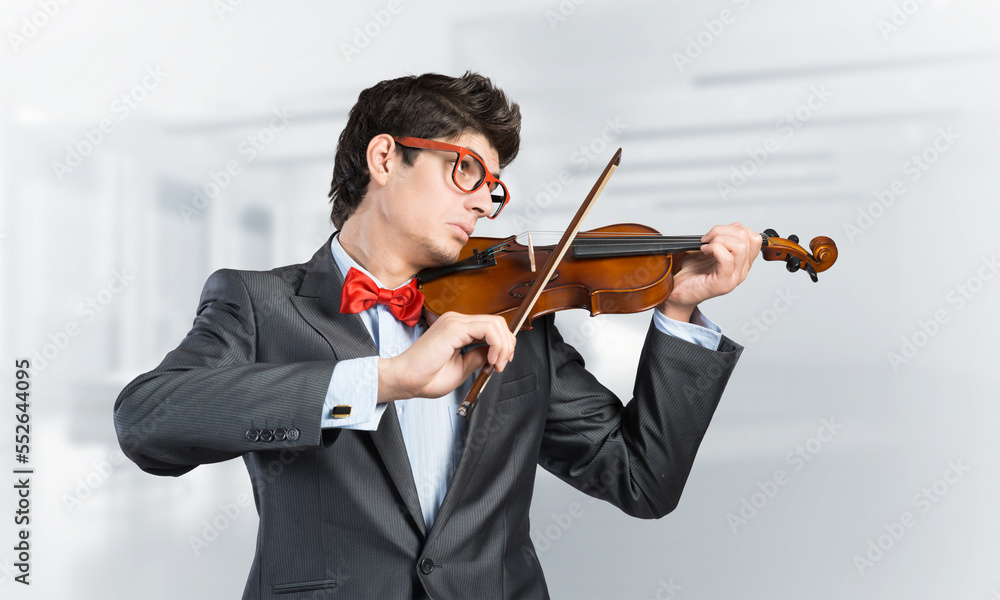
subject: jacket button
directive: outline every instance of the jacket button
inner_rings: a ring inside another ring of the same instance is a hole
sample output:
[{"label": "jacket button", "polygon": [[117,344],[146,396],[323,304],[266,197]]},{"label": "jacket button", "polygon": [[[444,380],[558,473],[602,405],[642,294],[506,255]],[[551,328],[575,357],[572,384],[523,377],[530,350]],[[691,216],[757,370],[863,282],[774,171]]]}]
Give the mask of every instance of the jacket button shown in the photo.
[{"label": "jacket button", "polygon": [[429,574],[433,571],[434,567],[433,559],[428,558],[424,558],[420,563],[420,570],[424,575]]},{"label": "jacket button", "polygon": [[261,430],[260,435],[260,440],[264,442],[270,442],[274,440],[274,435],[273,430],[265,429],[266,430]]},{"label": "jacket button", "polygon": [[294,441],[298,439],[300,434],[299,430],[295,428],[289,428],[286,433],[286,438],[291,441]]},{"label": "jacket button", "polygon": [[251,429],[246,432],[246,437],[249,441],[254,442],[258,441],[261,432],[255,429]]},{"label": "jacket button", "polygon": [[274,430],[274,441],[284,441],[286,437],[286,430],[282,428],[278,428]]}]

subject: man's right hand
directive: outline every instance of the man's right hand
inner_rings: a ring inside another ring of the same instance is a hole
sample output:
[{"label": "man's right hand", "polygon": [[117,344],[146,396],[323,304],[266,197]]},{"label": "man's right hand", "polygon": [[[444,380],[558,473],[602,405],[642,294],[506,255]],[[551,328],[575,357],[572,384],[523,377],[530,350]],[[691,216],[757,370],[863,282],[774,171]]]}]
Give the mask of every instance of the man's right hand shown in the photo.
[{"label": "man's right hand", "polygon": [[[449,312],[441,315],[413,345],[397,357],[378,359],[378,403],[415,397],[436,398],[449,393],[458,387],[477,369],[487,362],[494,365],[497,371],[502,371],[513,356],[516,339],[503,317],[491,315],[471,315]],[[463,355],[460,349],[483,339],[489,346],[477,348]]]}]

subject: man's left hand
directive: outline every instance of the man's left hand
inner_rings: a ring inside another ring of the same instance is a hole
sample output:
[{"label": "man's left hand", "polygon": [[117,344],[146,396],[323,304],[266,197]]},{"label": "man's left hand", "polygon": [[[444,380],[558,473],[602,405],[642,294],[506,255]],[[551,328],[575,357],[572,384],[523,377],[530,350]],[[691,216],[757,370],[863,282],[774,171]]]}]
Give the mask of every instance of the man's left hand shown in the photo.
[{"label": "man's left hand", "polygon": [[762,241],[761,235],[738,223],[727,225],[716,225],[702,239],[701,255],[691,253],[684,257],[680,271],[674,275],[674,287],[672,293],[657,309],[667,317],[683,322],[689,322],[694,308],[704,300],[729,293],[744,281],[754,260],[760,252]]}]

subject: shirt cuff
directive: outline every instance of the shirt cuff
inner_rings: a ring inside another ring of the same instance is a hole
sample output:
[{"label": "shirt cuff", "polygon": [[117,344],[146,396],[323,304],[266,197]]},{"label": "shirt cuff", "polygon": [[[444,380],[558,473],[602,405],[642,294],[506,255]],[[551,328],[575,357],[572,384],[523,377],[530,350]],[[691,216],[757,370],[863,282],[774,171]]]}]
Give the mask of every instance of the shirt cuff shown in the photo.
[{"label": "shirt cuff", "polygon": [[721,342],[722,335],[720,327],[702,314],[698,307],[695,307],[691,317],[690,322],[686,323],[675,320],[665,316],[657,309],[653,310],[653,322],[658,330],[664,333],[688,342],[713,350],[717,350]]},{"label": "shirt cuff", "polygon": [[[373,431],[377,429],[387,404],[377,404],[377,381],[378,357],[366,357],[340,361],[335,365],[324,403],[321,424],[321,428],[335,428]],[[334,407],[338,407],[338,414],[346,412],[345,406],[349,408],[349,415],[339,418],[333,418]]]}]

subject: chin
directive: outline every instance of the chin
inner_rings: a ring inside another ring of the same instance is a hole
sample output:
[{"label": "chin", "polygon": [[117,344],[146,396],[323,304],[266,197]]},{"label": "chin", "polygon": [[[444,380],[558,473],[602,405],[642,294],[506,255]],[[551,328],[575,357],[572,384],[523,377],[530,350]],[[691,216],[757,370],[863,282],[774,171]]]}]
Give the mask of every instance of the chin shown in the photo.
[{"label": "chin", "polygon": [[426,258],[427,268],[439,267],[451,265],[458,261],[461,250],[464,246],[461,242],[453,239],[448,242],[443,243],[429,240],[422,244],[423,253]]}]

